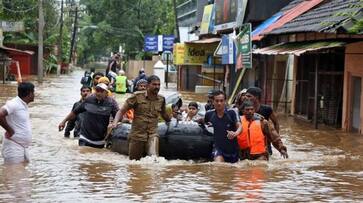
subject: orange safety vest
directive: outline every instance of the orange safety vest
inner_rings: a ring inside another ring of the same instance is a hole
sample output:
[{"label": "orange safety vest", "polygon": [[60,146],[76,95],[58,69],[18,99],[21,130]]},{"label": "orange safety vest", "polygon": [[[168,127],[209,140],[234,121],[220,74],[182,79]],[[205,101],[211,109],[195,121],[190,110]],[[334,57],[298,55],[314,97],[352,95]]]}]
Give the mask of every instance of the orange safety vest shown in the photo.
[{"label": "orange safety vest", "polygon": [[239,134],[237,138],[238,142],[239,145],[242,150],[249,149],[251,155],[256,154],[261,154],[266,153],[266,143],[265,136],[263,133],[261,124],[261,120],[254,120],[251,122],[246,119],[245,116],[241,116],[242,127],[242,131],[241,134]]},{"label": "orange safety vest", "polygon": [[134,119],[134,111],[135,110],[131,109],[127,111],[125,115],[127,119],[132,120]]}]

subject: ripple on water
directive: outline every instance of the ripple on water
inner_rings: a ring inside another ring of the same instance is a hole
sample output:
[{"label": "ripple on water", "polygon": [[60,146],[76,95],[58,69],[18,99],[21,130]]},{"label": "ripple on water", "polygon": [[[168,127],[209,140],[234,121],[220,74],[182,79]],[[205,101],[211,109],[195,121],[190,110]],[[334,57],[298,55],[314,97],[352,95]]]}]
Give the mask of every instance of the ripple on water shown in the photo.
[{"label": "ripple on water", "polygon": [[[223,164],[186,160],[167,160],[162,157],[146,157],[138,161],[130,161],[128,157],[103,149],[81,148],[77,146],[77,140],[63,138],[63,134],[58,132],[57,125],[69,112],[74,102],[79,99],[79,80],[83,72],[76,71],[70,75],[63,75],[59,78],[52,78],[40,85],[36,84],[36,101],[29,106],[33,128],[33,143],[31,149],[32,162],[26,166],[15,168],[4,166],[0,159],[0,201],[9,202],[22,202],[26,201],[37,202],[93,202],[97,201],[108,202],[127,202],[131,201],[142,202],[148,201],[155,202],[221,202],[262,202],[299,201],[308,202],[331,201],[335,202],[346,201],[363,201],[363,167],[362,163],[363,139],[358,136],[352,137],[331,129],[313,130],[310,125],[285,117],[280,117],[281,128],[283,142],[287,146],[290,158],[284,161],[276,150],[269,162],[259,161],[245,161],[234,164]],[[12,85],[5,87],[0,85],[0,105],[16,94],[16,86]],[[182,92],[183,101],[205,101],[205,95],[199,95]],[[127,96],[116,95],[117,102],[122,103]],[[0,128],[0,135],[4,134],[4,130]]]}]

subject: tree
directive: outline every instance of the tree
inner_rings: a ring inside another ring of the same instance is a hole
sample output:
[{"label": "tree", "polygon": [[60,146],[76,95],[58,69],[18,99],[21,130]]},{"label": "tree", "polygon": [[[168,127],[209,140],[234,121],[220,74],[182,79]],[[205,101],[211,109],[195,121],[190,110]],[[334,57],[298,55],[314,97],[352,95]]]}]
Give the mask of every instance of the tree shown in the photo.
[{"label": "tree", "polygon": [[92,25],[97,26],[97,29],[81,29],[80,38],[78,45],[78,53],[83,61],[108,55],[111,51],[117,51],[120,44],[125,44],[125,49],[128,54],[133,57],[142,52],[144,37],[147,34],[174,34],[174,16],[172,0],[81,0],[81,4],[86,8],[80,23],[80,27]]}]

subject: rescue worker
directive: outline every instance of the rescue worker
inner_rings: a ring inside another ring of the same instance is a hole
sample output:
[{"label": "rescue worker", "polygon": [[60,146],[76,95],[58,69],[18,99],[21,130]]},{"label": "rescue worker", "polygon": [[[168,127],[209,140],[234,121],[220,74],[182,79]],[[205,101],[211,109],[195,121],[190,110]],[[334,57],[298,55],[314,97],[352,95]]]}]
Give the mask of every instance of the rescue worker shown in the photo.
[{"label": "rescue worker", "polygon": [[151,75],[151,76],[147,78],[147,90],[143,91],[135,92],[131,97],[127,99],[122,108],[118,111],[114,120],[111,126],[112,128],[116,127],[118,122],[129,109],[134,109],[134,118],[129,136],[129,158],[132,160],[138,160],[146,155],[159,155],[159,136],[157,133],[158,121],[159,113],[168,125],[169,125],[171,119],[166,113],[165,102],[165,98],[158,94],[160,87],[160,81],[159,77],[155,75]]},{"label": "rescue worker", "polygon": [[[65,130],[64,137],[68,138],[70,137],[70,133],[74,128],[73,136],[74,134],[74,138],[79,137],[80,132],[80,128],[83,117],[83,114],[78,114],[80,115],[77,115],[76,119],[68,121]],[[85,99],[85,98],[91,94],[91,87],[87,86],[82,86],[80,90],[81,99],[79,101],[75,102],[72,108],[72,111],[80,105]]]},{"label": "rescue worker", "polygon": [[[256,113],[257,113],[261,115],[267,120],[271,120],[273,124],[275,129],[276,129],[277,133],[279,133],[279,123],[276,115],[273,110],[271,106],[262,104],[261,103],[260,101],[262,93],[262,89],[261,89],[257,87],[250,87],[247,90],[246,95],[245,95],[247,100],[248,99],[252,101],[254,105]],[[272,154],[272,150],[271,143],[268,143],[268,148],[270,156]]]},{"label": "rescue worker", "polygon": [[128,84],[126,75],[125,77],[125,72],[122,70],[120,70],[117,77],[116,76],[115,88],[115,92],[117,93],[121,93],[123,94],[127,92],[127,86]]},{"label": "rescue worker", "polygon": [[116,113],[119,109],[117,102],[113,98],[108,96],[108,89],[107,85],[103,83],[99,83],[96,87],[96,93],[91,95],[86,98],[84,102],[69,113],[65,119],[60,123],[58,127],[61,132],[64,128],[66,123],[71,120],[75,119],[78,114],[83,113],[85,118],[82,120],[80,136],[79,141],[79,146],[88,146],[96,148],[104,148],[105,143],[105,139],[107,135],[107,128],[109,124],[111,116],[115,118]]},{"label": "rescue worker", "polygon": [[272,123],[269,122],[260,115],[255,113],[255,109],[254,105],[252,101],[247,100],[243,102],[241,107],[243,111],[243,116],[241,116],[242,131],[237,137],[238,143],[241,150],[241,160],[245,159],[254,160],[268,160],[269,154],[267,149],[267,145],[268,141],[272,143],[275,148],[280,152],[282,157],[288,158],[287,149],[283,144],[281,140],[279,135],[273,127]]},{"label": "rescue worker", "polygon": [[96,88],[99,83],[103,83],[104,84],[108,87],[107,92],[108,92],[108,96],[113,96],[111,91],[109,90],[110,82],[108,78],[104,76],[102,77],[101,77],[97,80],[97,84],[92,88],[92,94],[95,94],[96,92]]}]

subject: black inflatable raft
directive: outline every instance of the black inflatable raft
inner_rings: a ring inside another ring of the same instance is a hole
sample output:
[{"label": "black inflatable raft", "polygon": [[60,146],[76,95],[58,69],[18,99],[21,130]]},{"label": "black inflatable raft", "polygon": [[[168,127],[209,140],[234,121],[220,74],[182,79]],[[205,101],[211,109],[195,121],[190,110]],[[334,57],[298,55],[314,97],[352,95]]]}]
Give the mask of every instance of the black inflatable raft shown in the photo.
[{"label": "black inflatable raft", "polygon": [[[158,123],[158,132],[160,137],[159,142],[159,155],[168,159],[179,159],[188,160],[192,159],[195,160],[200,159],[207,160],[211,159],[211,156],[213,144],[213,136],[206,130],[201,127],[196,123],[188,122],[180,122],[172,121],[169,127],[169,129],[165,123]],[[121,126],[113,130],[112,135],[109,141],[110,146],[110,150],[126,155],[128,154],[128,144],[127,137],[129,133],[131,128],[131,124],[122,124]]]}]

